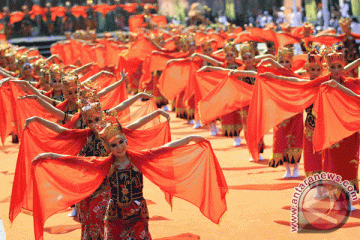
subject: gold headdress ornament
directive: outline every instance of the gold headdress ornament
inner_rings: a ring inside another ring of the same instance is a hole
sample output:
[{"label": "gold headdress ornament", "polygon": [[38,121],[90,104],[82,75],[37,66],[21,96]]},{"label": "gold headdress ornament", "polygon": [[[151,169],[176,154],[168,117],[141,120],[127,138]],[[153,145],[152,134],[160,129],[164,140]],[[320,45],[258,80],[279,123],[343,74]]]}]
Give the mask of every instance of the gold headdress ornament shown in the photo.
[{"label": "gold headdress ornament", "polygon": [[102,119],[104,118],[104,114],[102,110],[101,104],[98,99],[96,85],[92,83],[88,83],[90,84],[82,85],[80,91],[79,89],[79,94],[78,103],[82,118],[86,124],[87,125],[89,125],[88,120],[92,117],[99,117]]},{"label": "gold headdress ornament", "polygon": [[16,58],[15,62],[18,69],[21,70],[24,64],[29,62],[28,56],[26,55],[17,55]]},{"label": "gold headdress ornament", "polygon": [[38,59],[33,65],[34,68],[36,73],[39,74],[41,69],[43,69],[45,67],[46,63],[45,64],[45,59]]},{"label": "gold headdress ornament", "polygon": [[327,47],[325,48],[324,48],[322,52],[321,51],[323,57],[325,58],[327,67],[329,67],[333,65],[334,64],[338,63],[342,65],[343,66],[345,66],[345,58],[343,52],[340,51],[340,52],[335,51],[335,49]]},{"label": "gold headdress ornament", "polygon": [[187,45],[188,43],[187,35],[180,35],[180,39],[179,40],[181,41],[179,42]]},{"label": "gold headdress ornament", "polygon": [[129,36],[129,41],[132,42],[136,41],[138,38],[138,34],[136,33],[130,33]]},{"label": "gold headdress ornament", "polygon": [[308,70],[312,67],[318,65],[321,69],[323,66],[323,61],[324,59],[322,55],[318,54],[318,53],[314,48],[313,50],[308,52],[308,56],[307,61],[305,64],[305,69]]},{"label": "gold headdress ornament", "polygon": [[280,23],[280,27],[282,31],[286,33],[290,33],[291,31],[291,26],[287,23],[282,23],[281,25]]},{"label": "gold headdress ornament", "polygon": [[342,18],[344,19],[340,19],[339,22],[341,28],[343,32],[343,33],[347,35],[351,33],[351,25],[352,21],[348,18]]},{"label": "gold headdress ornament", "polygon": [[272,23],[268,23],[266,24],[264,29],[267,30],[276,31],[277,26],[276,25],[275,23],[271,22]]},{"label": "gold headdress ornament", "polygon": [[303,29],[301,33],[304,37],[306,37],[310,36],[313,32],[314,26],[311,24],[307,22],[306,21],[303,25]]},{"label": "gold headdress ornament", "polygon": [[253,55],[251,56],[254,56],[254,54],[250,45],[248,42],[245,42],[241,45],[240,50],[240,54],[242,58],[244,55],[249,53]]},{"label": "gold headdress ornament", "polygon": [[61,80],[61,84],[64,96],[65,95],[67,95],[70,90],[74,89],[78,89],[80,85],[80,83],[76,74],[72,73],[67,73],[63,75]]},{"label": "gold headdress ornament", "polygon": [[121,125],[116,118],[110,117],[106,117],[101,123],[96,125],[96,132],[101,140],[102,140],[104,144],[103,145],[108,152],[110,153],[110,143],[116,139],[118,138],[122,138],[126,143],[127,141]]},{"label": "gold headdress ornament", "polygon": [[293,50],[292,48],[287,48],[285,47],[283,48],[278,51],[278,55],[277,57],[278,61],[281,59],[287,59],[291,61],[292,61],[294,55]]},{"label": "gold headdress ornament", "polygon": [[229,52],[233,52],[235,55],[236,56],[238,55],[238,51],[237,50],[234,42],[230,41],[228,41],[223,48],[224,48],[224,51],[225,53]]},{"label": "gold headdress ornament", "polygon": [[51,79],[56,78],[61,79],[64,73],[63,69],[58,65],[56,64],[52,64],[50,67],[50,77]]},{"label": "gold headdress ornament", "polygon": [[210,37],[204,37],[200,39],[201,43],[201,47],[202,51],[203,49],[212,48],[210,39],[208,38]]},{"label": "gold headdress ornament", "polygon": [[43,69],[40,69],[39,74],[39,78],[41,83],[44,84],[49,84],[51,79],[50,76],[50,69],[45,68],[41,68]]}]

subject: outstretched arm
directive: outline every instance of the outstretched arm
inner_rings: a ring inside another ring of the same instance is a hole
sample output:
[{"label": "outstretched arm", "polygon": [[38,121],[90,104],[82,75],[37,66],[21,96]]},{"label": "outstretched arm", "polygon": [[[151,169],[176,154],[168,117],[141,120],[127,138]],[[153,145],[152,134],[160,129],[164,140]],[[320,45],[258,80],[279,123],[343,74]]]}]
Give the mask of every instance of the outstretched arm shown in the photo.
[{"label": "outstretched arm", "polygon": [[[55,116],[59,119],[66,121],[67,121],[73,117],[73,115],[67,115],[62,111],[56,108],[52,105],[48,103],[41,98],[35,95],[27,95],[23,96],[20,96],[19,99],[29,98],[32,99],[36,99],[38,103],[42,106],[49,112]],[[65,118],[66,115],[66,120]]]},{"label": "outstretched arm", "polygon": [[348,88],[347,88],[344,86],[338,83],[338,82],[334,80],[330,80],[328,81],[327,81],[321,84],[322,85],[327,85],[331,87],[336,88],[342,92],[350,96],[356,97],[360,97],[360,95],[358,95]]},{"label": "outstretched arm", "polygon": [[42,118],[35,116],[34,117],[28,118],[25,122],[25,129],[30,123],[35,121],[39,123],[45,127],[52,130],[53,131],[59,134],[68,129],[61,126],[57,124]]},{"label": "outstretched arm", "polygon": [[138,128],[144,125],[160,115],[164,116],[169,121],[170,121],[170,117],[169,114],[162,110],[156,110],[156,111],[143,117],[132,123],[126,126],[126,128],[133,130]]},{"label": "outstretched arm", "polygon": [[174,148],[184,146],[188,144],[192,141],[195,142],[199,142],[204,140],[208,141],[207,139],[197,135],[192,135],[185,137],[178,140],[172,141],[162,146],[167,147],[169,147]]},{"label": "outstretched arm", "polygon": [[261,73],[260,76],[264,76],[268,78],[276,79],[285,81],[294,82],[307,82],[311,80],[299,79],[301,78],[291,77],[279,76],[275,75],[272,73],[267,72],[265,73]]},{"label": "outstretched arm", "polygon": [[88,83],[92,82],[96,80],[103,75],[110,75],[115,77],[115,75],[114,74],[107,71],[102,71],[90,77],[83,82],[82,81],[82,85]]},{"label": "outstretched arm", "polygon": [[234,76],[245,77],[255,77],[257,73],[258,72],[247,70],[231,70],[228,75],[231,76],[236,75]]},{"label": "outstretched arm", "polygon": [[121,80],[120,80],[115,83],[114,83],[111,85],[101,90],[98,94],[98,96],[99,98],[114,90],[118,87],[126,80],[127,74],[128,73],[125,73],[124,69],[120,71],[122,72],[120,73],[122,77]]},{"label": "outstretched arm", "polygon": [[260,63],[256,66],[258,67],[265,64],[270,64],[274,67],[279,69],[284,67],[282,66],[277,62],[274,59],[268,58],[264,59],[262,59]]},{"label": "outstretched arm", "polygon": [[47,159],[49,160],[63,157],[67,157],[71,155],[64,155],[52,153],[42,153],[38,155],[32,160],[32,163],[34,163],[38,161],[43,159]]},{"label": "outstretched arm", "polygon": [[358,59],[350,63],[344,67],[344,72],[346,73],[352,70],[360,65],[360,59]]},{"label": "outstretched arm", "polygon": [[39,98],[48,103],[54,105],[56,105],[62,102],[58,101],[57,101],[50,98],[44,95],[37,89],[31,84],[29,82],[22,80],[12,80],[12,82],[14,82],[18,84],[25,92],[29,92],[35,95]]},{"label": "outstretched arm", "polygon": [[198,57],[203,60],[208,62],[214,66],[219,66],[223,63],[219,61],[218,61],[215,59],[206,55],[197,53],[193,53],[195,54],[192,54],[191,59],[195,58],[193,57]]},{"label": "outstretched arm", "polygon": [[144,97],[148,98],[152,98],[152,95],[151,95],[144,93],[139,93],[133,96],[133,97],[126,100],[121,103],[117,106],[109,110],[110,111],[118,111],[116,112],[122,111],[129,107],[139,99],[139,98]]},{"label": "outstretched arm", "polygon": [[206,66],[204,66],[197,71],[197,72],[208,71],[228,71],[230,70],[222,67]]},{"label": "outstretched arm", "polygon": [[81,67],[75,69],[70,72],[78,74],[84,71],[89,69],[90,67],[94,65],[93,63],[89,63],[87,64],[86,64]]}]

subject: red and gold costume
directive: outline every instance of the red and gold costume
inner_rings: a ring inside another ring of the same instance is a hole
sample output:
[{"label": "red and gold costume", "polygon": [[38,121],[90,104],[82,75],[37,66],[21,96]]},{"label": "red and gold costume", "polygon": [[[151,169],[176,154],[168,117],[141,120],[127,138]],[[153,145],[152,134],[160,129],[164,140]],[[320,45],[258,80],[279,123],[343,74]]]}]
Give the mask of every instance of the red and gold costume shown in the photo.
[{"label": "red and gold costume", "polygon": [[[323,168],[322,160],[322,156],[321,152],[314,152],[313,149],[313,141],[312,143],[315,127],[316,119],[316,115],[313,109],[313,104],[305,109],[306,114],[306,118],[304,126],[303,147],[304,153],[304,166],[305,176],[308,177],[313,175],[317,173],[321,173]],[[316,66],[322,68],[323,60],[323,56],[316,54],[309,54],[307,62],[305,65],[305,70],[309,71],[311,67]]]},{"label": "red and gold costume", "polygon": [[[303,148],[303,111],[290,118],[285,120],[281,123],[274,127],[273,132],[273,153],[269,162],[269,166],[273,167],[277,167],[278,161],[281,166],[284,162],[288,163],[293,164],[299,163],[301,156]],[[279,59],[287,59],[292,61],[293,54],[291,50],[285,48],[279,51]]]}]

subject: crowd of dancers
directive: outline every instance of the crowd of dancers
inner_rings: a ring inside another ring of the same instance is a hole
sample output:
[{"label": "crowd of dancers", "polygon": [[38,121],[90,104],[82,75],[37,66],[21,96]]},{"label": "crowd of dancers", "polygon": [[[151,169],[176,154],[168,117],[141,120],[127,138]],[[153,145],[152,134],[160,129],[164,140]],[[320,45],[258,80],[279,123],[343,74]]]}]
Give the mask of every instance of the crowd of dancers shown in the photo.
[{"label": "crowd of dancers", "polygon": [[[159,29],[150,18],[147,29],[140,27],[131,33],[122,32],[99,39],[92,31],[67,33],[66,40],[51,46],[52,57],[43,58],[36,49],[28,49],[3,42],[0,47],[0,94],[1,138],[3,142],[10,134],[14,143],[20,142],[9,215],[12,222],[22,210],[33,212],[36,239],[42,239],[45,220],[55,213],[72,206],[74,211],[70,214],[82,224],[81,239],[151,239],[148,227],[149,215],[143,193],[143,175],[161,188],[170,204],[172,196],[187,200],[197,206],[206,217],[216,223],[227,209],[225,195],[228,190],[224,176],[209,140],[194,134],[171,142],[168,111],[175,111],[177,117],[198,128],[208,127],[210,136],[221,134],[234,140],[234,147],[245,141],[239,137],[242,130],[254,163],[265,159],[261,156],[267,143],[263,139],[265,133],[273,127],[273,144],[269,167],[285,166],[284,178],[299,177],[299,161],[303,159],[306,178],[322,172],[335,173],[351,183],[358,192],[359,139],[358,128],[345,125],[358,121],[353,117],[359,109],[358,48],[356,42],[360,37],[350,31],[350,19],[340,19],[343,34],[328,30],[312,36],[312,26],[307,23],[300,27],[293,28],[282,24],[282,32],[277,32],[271,23],[264,28],[228,26],[226,30],[217,31],[202,25],[198,27],[169,24]],[[267,50],[261,54],[256,42],[266,42]],[[130,111],[130,106],[141,98],[139,110]],[[293,46],[301,48],[302,54],[294,55]],[[234,161],[248,161],[241,156]],[[346,207],[339,202],[338,209]],[[217,127],[221,123],[221,132]],[[351,105],[347,111],[342,110]]]}]

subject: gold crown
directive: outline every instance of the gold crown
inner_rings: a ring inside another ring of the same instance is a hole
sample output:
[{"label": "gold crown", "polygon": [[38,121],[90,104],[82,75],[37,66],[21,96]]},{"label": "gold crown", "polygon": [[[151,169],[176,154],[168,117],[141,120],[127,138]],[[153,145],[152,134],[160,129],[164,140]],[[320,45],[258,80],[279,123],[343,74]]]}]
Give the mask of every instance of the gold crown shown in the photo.
[{"label": "gold crown", "polygon": [[285,47],[281,49],[278,52],[278,60],[283,59],[289,59],[291,62],[294,55],[293,50],[292,48],[287,48]]},{"label": "gold crown", "polygon": [[351,25],[352,21],[348,18],[345,18],[341,19],[338,21],[341,28],[344,34],[349,34],[351,31]]},{"label": "gold crown", "polygon": [[305,65],[305,69],[307,70],[314,66],[318,65],[321,69],[323,65],[323,56],[319,55],[316,51],[317,50],[313,50],[313,51],[308,53],[308,56],[307,61]]},{"label": "gold crown", "polygon": [[310,36],[312,34],[314,26],[311,24],[307,22],[306,21],[303,25],[303,29],[301,33],[302,34],[305,36]]},{"label": "gold crown", "polygon": [[50,67],[50,75],[51,79],[53,78],[57,78],[61,79],[64,73],[62,68],[58,65],[56,64],[52,64]]},{"label": "gold crown", "polygon": [[179,38],[180,43],[186,44],[187,45],[188,44],[188,40],[186,35],[180,35],[180,40]]},{"label": "gold crown", "polygon": [[287,23],[282,23],[281,25],[280,23],[280,27],[282,31],[286,33],[290,33],[291,31],[291,26]]},{"label": "gold crown", "polygon": [[252,49],[249,43],[247,42],[245,42],[241,45],[240,50],[240,54],[242,58],[244,55],[249,53],[253,55],[254,56]]},{"label": "gold crown", "polygon": [[231,52],[235,53],[236,57],[238,53],[238,52],[234,43],[235,42],[229,41],[228,41],[223,48],[224,48],[224,52],[227,53],[227,52]]},{"label": "gold crown", "polygon": [[41,68],[43,69],[40,69],[39,74],[39,78],[41,83],[44,84],[49,84],[51,79],[50,76],[50,70],[45,68]]},{"label": "gold crown", "polygon": [[212,48],[210,39],[208,38],[210,37],[204,37],[200,39],[201,43],[201,48],[203,49]]},{"label": "gold crown", "polygon": [[70,90],[75,88],[76,90],[80,85],[80,81],[79,83],[78,76],[76,74],[72,73],[68,73],[63,75],[61,81],[62,89],[64,94],[67,95],[67,94]]},{"label": "gold crown", "polygon": [[345,66],[345,61],[344,54],[341,52],[332,52],[325,55],[326,63],[328,67],[332,66],[334,64],[338,63],[342,65],[343,66]]},{"label": "gold crown", "polygon": [[17,55],[16,58],[15,62],[18,68],[21,69],[25,63],[29,62],[29,60],[27,56],[28,55]]},{"label": "gold crown", "polygon": [[277,26],[276,25],[275,23],[271,22],[272,23],[268,23],[266,24],[264,29],[267,30],[276,31]]}]

